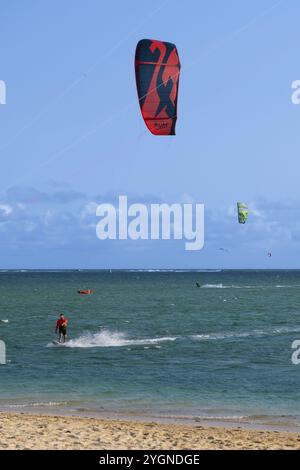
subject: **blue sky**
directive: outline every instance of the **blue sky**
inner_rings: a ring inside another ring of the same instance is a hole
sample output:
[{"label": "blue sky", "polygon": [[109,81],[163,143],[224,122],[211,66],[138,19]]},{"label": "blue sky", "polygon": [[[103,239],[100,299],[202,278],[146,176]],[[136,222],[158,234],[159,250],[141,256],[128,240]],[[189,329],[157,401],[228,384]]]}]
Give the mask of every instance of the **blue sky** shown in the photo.
[{"label": "blue sky", "polygon": [[[208,267],[295,268],[300,266],[297,256],[300,242],[299,202],[299,144],[300,107],[291,103],[291,82],[300,78],[298,50],[300,4],[295,0],[231,0],[225,1],[137,0],[101,2],[97,0],[0,1],[0,77],[7,85],[7,104],[0,107],[0,152],[2,168],[0,174],[0,268],[55,268],[158,267],[203,268]],[[95,235],[94,203],[113,200],[118,194],[129,194],[131,201],[204,202],[206,209],[205,248],[199,252],[184,252],[183,242],[100,242]],[[136,43],[142,38],[162,39],[176,43],[182,66],[179,91],[177,136],[160,138],[150,135],[142,121],[137,101],[133,63]],[[247,201],[252,210],[246,227],[237,226],[234,207],[238,200]],[[226,247],[229,252],[220,252],[218,247]],[[266,255],[269,250],[274,254],[270,260]]]}]

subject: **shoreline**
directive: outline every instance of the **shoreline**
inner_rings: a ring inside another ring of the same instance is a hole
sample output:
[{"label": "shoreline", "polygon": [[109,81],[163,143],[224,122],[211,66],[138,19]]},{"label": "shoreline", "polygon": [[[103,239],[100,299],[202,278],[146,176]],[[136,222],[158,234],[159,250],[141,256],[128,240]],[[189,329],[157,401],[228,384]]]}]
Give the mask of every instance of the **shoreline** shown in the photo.
[{"label": "shoreline", "polygon": [[113,421],[140,422],[145,423],[149,422],[166,425],[185,425],[193,427],[214,427],[228,429],[237,429],[259,431],[284,432],[300,434],[300,426],[292,423],[288,422],[288,418],[284,419],[285,417],[264,416],[252,418],[250,417],[229,417],[199,416],[165,415],[157,413],[148,414],[144,413],[115,411],[109,410],[96,410],[85,408],[50,407],[24,405],[26,406],[15,407],[10,409],[5,407],[0,407],[0,416],[4,414],[11,415],[22,415],[68,418],[91,419]]},{"label": "shoreline", "polygon": [[247,429],[241,426],[225,427],[198,423],[194,425],[181,423],[163,423],[156,420],[118,419],[108,419],[91,417],[63,416],[55,414],[37,414],[4,412],[0,411],[0,450],[17,449],[54,449],[58,450],[69,449],[101,450],[130,449],[190,450],[219,449],[296,449],[300,450],[300,432],[269,430]]}]

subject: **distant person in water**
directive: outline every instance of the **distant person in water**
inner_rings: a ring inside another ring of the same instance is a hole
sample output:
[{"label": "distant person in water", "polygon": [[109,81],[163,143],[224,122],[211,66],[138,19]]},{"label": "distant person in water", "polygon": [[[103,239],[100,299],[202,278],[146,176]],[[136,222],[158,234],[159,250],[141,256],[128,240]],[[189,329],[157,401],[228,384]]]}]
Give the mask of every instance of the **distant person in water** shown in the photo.
[{"label": "distant person in water", "polygon": [[63,342],[66,342],[67,338],[67,333],[68,319],[63,315],[65,314],[60,314],[60,316],[56,323],[55,332],[56,334],[58,329],[59,333],[59,340],[58,338],[59,343],[61,343],[63,338]]},{"label": "distant person in water", "polygon": [[197,282],[195,283],[196,287],[200,287],[200,284]]}]

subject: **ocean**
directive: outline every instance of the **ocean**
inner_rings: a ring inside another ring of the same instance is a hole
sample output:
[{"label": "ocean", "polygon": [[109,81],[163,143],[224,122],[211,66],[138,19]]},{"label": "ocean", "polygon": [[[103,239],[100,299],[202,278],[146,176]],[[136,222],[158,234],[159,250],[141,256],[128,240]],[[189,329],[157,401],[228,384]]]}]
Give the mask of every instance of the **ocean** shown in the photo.
[{"label": "ocean", "polygon": [[[0,411],[34,411],[46,413],[157,418],[166,420],[215,421],[300,428],[300,366],[292,363],[292,342],[300,337],[300,271],[246,271],[222,270],[176,271],[1,271],[0,276],[0,320],[8,320],[7,324],[0,322],[0,339],[6,342],[7,365],[0,365]],[[69,318],[69,341],[66,347],[55,347],[52,343],[56,319],[61,312]],[[85,296],[77,294],[77,289],[93,289],[95,294]]]}]

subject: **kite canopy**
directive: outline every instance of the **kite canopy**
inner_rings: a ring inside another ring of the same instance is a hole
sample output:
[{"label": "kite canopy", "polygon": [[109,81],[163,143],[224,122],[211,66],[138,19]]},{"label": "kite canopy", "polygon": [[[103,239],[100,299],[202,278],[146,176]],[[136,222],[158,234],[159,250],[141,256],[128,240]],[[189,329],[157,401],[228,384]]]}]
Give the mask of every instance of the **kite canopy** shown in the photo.
[{"label": "kite canopy", "polygon": [[238,202],[237,205],[238,216],[238,220],[240,224],[245,224],[247,220],[248,216],[248,208],[246,204],[242,202]]},{"label": "kite canopy", "polygon": [[180,70],[180,64],[177,49],[173,43],[144,39],[137,43],[135,58],[135,68],[137,89],[140,106],[143,118],[150,132],[155,135],[175,135],[175,128],[177,117],[177,100]]}]

